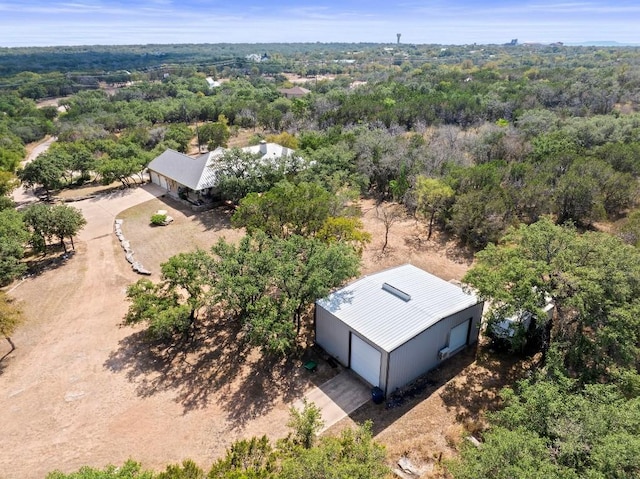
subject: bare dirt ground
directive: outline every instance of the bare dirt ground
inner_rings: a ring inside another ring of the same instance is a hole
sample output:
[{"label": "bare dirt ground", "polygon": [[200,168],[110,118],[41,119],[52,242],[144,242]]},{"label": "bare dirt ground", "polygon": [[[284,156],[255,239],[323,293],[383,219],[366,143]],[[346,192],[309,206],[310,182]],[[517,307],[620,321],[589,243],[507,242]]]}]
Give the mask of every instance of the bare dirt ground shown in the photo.
[{"label": "bare dirt ground", "polygon": [[[188,348],[164,348],[146,343],[139,329],[119,326],[126,311],[125,288],[139,278],[132,272],[113,233],[113,218],[124,218],[123,230],[138,258],[158,278],[159,265],[174,253],[208,247],[222,236],[233,242],[243,233],[229,229],[229,211],[221,208],[197,215],[169,198],[153,198],[154,188],[148,186],[126,190],[110,190],[97,198],[72,204],[82,209],[89,223],[76,240],[76,254],[65,260],[49,262],[42,272],[10,287],[12,295],[22,301],[27,320],[13,337],[18,349],[0,363],[0,478],[40,478],[53,469],[72,471],[83,465],[102,467],[109,463],[119,464],[130,457],[155,470],[190,457],[206,469],[237,438],[266,434],[272,438],[285,437],[288,406],[310,388],[336,373],[324,361],[313,376],[299,366],[305,354],[291,360],[264,362],[257,353],[247,353],[238,341],[237,331],[225,324],[223,318],[208,318],[210,331],[197,330]],[[391,410],[368,404],[329,431],[333,433],[354,422],[374,418],[376,437],[388,446],[390,463],[406,452],[417,462],[428,464],[442,452],[447,458],[464,422],[475,421],[482,407],[495,403],[495,393],[508,377],[494,371],[517,375],[518,363],[488,358],[475,362],[473,351],[450,361],[416,397]],[[391,226],[386,254],[380,254],[384,225],[376,217],[375,203],[363,200],[364,224],[374,237],[363,257],[363,274],[410,262],[446,279],[459,279],[470,266],[470,257],[439,236],[426,243],[424,230],[412,219],[405,219]],[[176,220],[166,228],[149,226],[150,215],[163,208]],[[0,357],[6,352],[0,343]]]}]

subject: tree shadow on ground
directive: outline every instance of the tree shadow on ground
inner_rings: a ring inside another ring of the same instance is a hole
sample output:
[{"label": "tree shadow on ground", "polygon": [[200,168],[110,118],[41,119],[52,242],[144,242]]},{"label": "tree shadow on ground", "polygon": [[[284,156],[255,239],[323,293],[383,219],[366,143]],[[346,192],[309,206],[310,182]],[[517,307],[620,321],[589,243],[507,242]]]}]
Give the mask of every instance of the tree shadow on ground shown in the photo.
[{"label": "tree shadow on ground", "polygon": [[462,423],[468,423],[481,420],[484,413],[497,410],[502,406],[502,400],[499,393],[505,387],[526,376],[530,370],[531,362],[515,355],[493,351],[485,346],[479,349],[475,365],[458,378],[448,383],[441,394],[443,400],[447,408],[455,411],[457,420]]},{"label": "tree shadow on ground", "polygon": [[27,266],[27,276],[38,276],[48,271],[54,270],[64,266],[67,262],[73,260],[76,251],[68,248],[67,252],[64,252],[62,246],[58,244],[47,246],[47,251],[45,255],[31,255],[24,261]]},{"label": "tree shadow on ground", "polygon": [[222,205],[196,214],[195,218],[203,225],[206,231],[217,231],[232,228],[231,221],[231,217],[235,210],[230,206],[226,205]]},{"label": "tree shadow on ground", "polygon": [[248,421],[267,413],[280,401],[288,402],[301,396],[313,379],[301,366],[301,357],[281,358],[266,357],[246,344],[241,328],[236,321],[219,319],[210,320],[188,339],[170,346],[150,342],[143,331],[136,332],[121,340],[118,349],[111,353],[103,366],[115,373],[124,372],[128,380],[136,384],[137,393],[142,397],[148,397],[163,392],[173,392],[177,403],[182,405],[184,412],[204,408],[213,402],[217,403],[226,414],[230,426],[235,429],[242,429]]},{"label": "tree shadow on ground", "polygon": [[176,199],[168,195],[163,195],[157,198],[169,208],[180,212],[187,218],[194,221],[198,221],[204,228],[208,232],[218,231],[231,228],[230,218],[234,211],[232,206],[224,204],[218,204],[202,211],[198,212],[194,211],[189,204],[184,201]]},{"label": "tree shadow on ground", "polygon": [[378,435],[415,407],[428,398],[446,383],[457,376],[474,362],[476,347],[470,347],[457,354],[437,368],[425,374],[394,394],[389,396],[383,404],[375,404],[371,401],[362,406],[351,414],[349,418],[358,423],[362,423],[368,420],[373,422],[373,434]]}]

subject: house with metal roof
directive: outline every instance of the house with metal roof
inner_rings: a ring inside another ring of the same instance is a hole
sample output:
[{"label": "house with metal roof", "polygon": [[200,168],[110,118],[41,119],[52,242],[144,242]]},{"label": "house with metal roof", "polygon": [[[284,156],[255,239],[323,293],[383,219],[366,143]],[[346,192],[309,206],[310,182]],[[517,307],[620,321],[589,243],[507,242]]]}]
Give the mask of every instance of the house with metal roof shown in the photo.
[{"label": "house with metal roof", "polygon": [[[195,157],[189,156],[171,149],[168,149],[149,163],[148,168],[151,182],[167,190],[168,194],[175,197],[181,197],[196,203],[201,202],[214,193],[217,180],[217,169],[218,161],[225,152],[225,148],[219,147],[212,151]],[[258,145],[248,146],[240,150],[260,156],[260,161],[276,160],[281,157],[292,155],[295,151],[275,143],[268,143],[263,140]]]},{"label": "house with metal roof", "polygon": [[304,87],[297,86],[290,88],[282,88],[278,90],[285,98],[300,98],[307,95],[312,92]]},{"label": "house with metal roof", "polygon": [[458,286],[411,265],[407,264],[361,278],[324,298],[317,301],[315,307],[315,336],[317,344],[344,366],[350,368],[373,387],[379,387],[385,396],[404,386],[435,367],[452,355],[478,341],[483,305],[477,297]]}]

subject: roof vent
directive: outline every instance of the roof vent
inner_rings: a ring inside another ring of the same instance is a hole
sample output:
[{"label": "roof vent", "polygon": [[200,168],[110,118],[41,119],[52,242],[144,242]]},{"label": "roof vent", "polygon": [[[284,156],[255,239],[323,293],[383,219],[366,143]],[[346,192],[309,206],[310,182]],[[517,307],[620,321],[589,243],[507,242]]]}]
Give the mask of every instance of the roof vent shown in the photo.
[{"label": "roof vent", "polygon": [[406,302],[407,302],[411,299],[410,295],[391,285],[385,282],[382,286],[382,289],[390,293]]}]

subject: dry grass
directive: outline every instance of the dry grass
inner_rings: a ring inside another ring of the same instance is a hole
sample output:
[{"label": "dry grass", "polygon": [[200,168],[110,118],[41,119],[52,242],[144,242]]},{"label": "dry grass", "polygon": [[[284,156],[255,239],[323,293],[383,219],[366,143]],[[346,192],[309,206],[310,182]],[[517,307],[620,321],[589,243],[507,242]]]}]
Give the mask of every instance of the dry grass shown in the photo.
[{"label": "dry grass", "polygon": [[[138,277],[132,273],[113,234],[97,233],[77,243],[77,254],[62,268],[53,268],[26,282],[16,291],[24,301],[28,322],[17,336],[18,348],[0,379],[11,395],[0,401],[5,413],[0,413],[10,444],[29,446],[9,448],[14,471],[24,477],[56,467],[71,471],[82,464],[101,465],[134,457],[150,468],[191,457],[205,467],[222,454],[233,440],[254,435],[284,436],[288,402],[300,396],[306,388],[322,382],[336,372],[320,360],[318,373],[309,376],[299,365],[315,352],[302,349],[294,360],[265,363],[255,351],[241,350],[241,334],[214,315],[194,336],[188,349],[148,347],[137,330],[116,328],[126,310],[123,290]],[[373,419],[376,438],[387,447],[389,464],[393,464],[403,455],[417,464],[429,466],[429,477],[440,475],[439,460],[455,455],[455,447],[465,428],[477,432],[484,428],[483,413],[499,405],[498,390],[527,370],[515,359],[487,354],[483,348],[478,355],[474,349],[456,356],[427,376],[416,394],[392,409],[368,403],[326,432],[331,435],[354,423]],[[199,248],[207,249],[222,237],[237,242],[244,232],[229,227],[230,209],[220,208],[197,214],[175,200],[163,196],[118,213],[124,221],[122,229],[140,261],[153,272],[152,279],[158,280],[160,264],[174,254]],[[388,251],[380,253],[384,226],[377,218],[373,200],[362,200],[363,223],[374,239],[364,252],[361,273],[365,274],[409,262],[445,279],[460,279],[471,265],[471,256],[438,233],[427,243],[424,228],[412,218],[405,218],[390,227]],[[151,227],[150,217],[158,209],[166,209],[175,221],[167,227]]]}]

